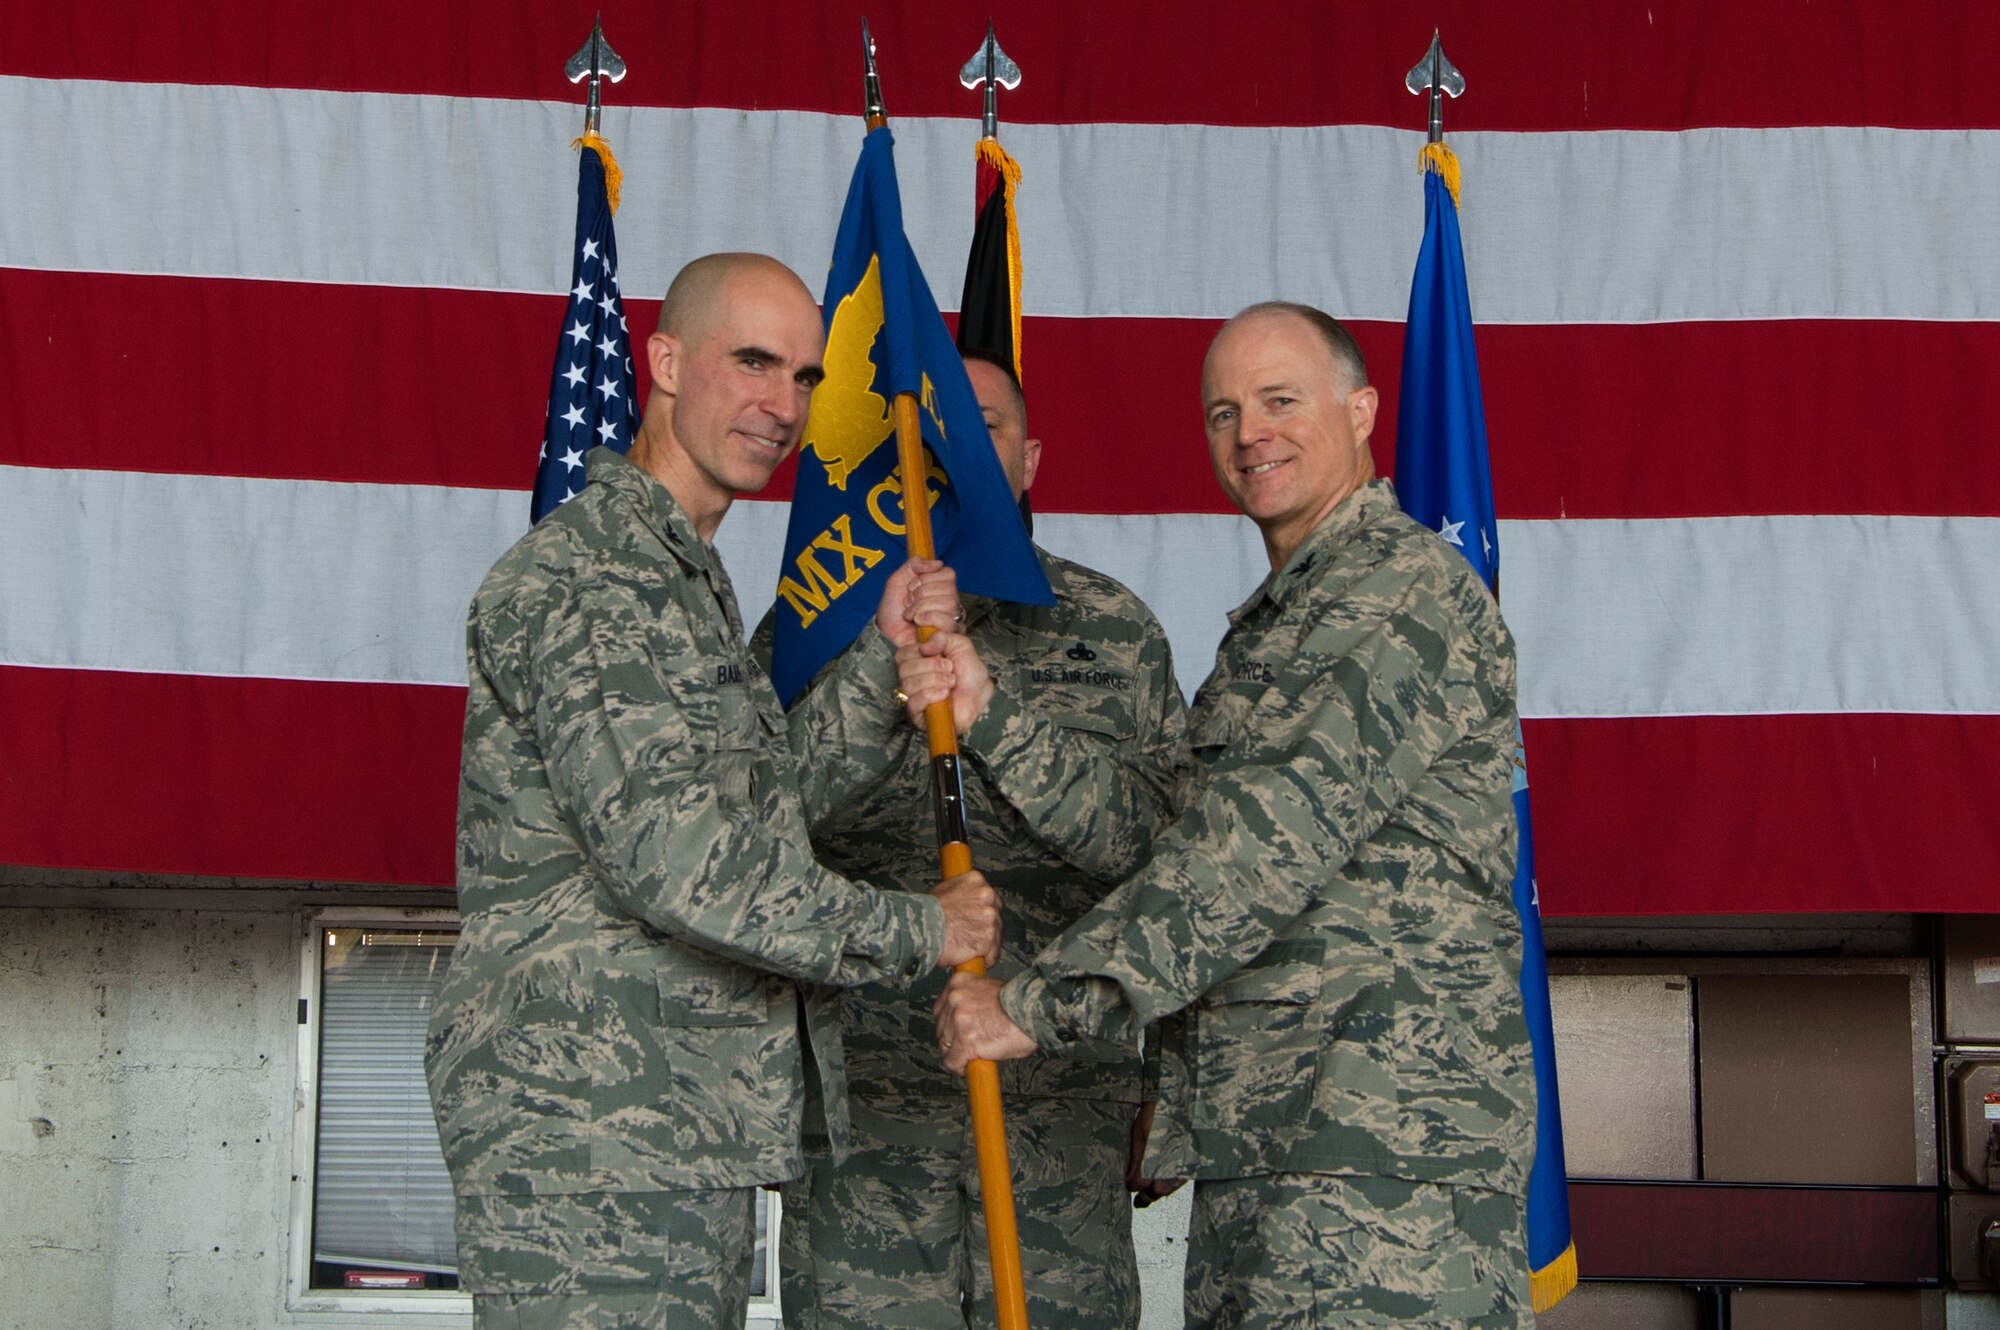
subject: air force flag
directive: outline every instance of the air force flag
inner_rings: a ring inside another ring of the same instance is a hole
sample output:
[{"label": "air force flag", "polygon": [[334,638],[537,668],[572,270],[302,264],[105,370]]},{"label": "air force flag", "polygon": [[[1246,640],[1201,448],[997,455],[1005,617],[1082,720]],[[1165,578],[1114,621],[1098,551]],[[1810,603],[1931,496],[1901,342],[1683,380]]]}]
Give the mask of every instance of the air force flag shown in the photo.
[{"label": "air force flag", "polygon": [[[1395,485],[1404,510],[1460,550],[1491,589],[1498,593],[1499,549],[1481,393],[1458,220],[1455,159],[1441,142],[1425,148],[1426,227],[1411,290],[1399,401]],[[1513,893],[1523,929],[1522,988],[1538,1090],[1536,1152],[1528,1192],[1527,1239],[1534,1309],[1545,1311],[1575,1286],[1578,1271],[1571,1236],[1547,970],[1536,890],[1525,752],[1517,742],[1513,799],[1519,827],[1519,858]]]}]

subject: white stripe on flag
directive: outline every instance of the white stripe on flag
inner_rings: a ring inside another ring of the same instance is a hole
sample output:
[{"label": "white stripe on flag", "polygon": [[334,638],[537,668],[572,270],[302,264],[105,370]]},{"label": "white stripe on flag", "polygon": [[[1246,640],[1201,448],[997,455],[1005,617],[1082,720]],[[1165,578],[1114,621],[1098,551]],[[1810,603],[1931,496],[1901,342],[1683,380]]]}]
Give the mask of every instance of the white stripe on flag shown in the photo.
[{"label": "white stripe on flag", "polygon": [[0,468],[0,664],[366,682],[463,685],[466,675],[463,623],[472,594],[487,569],[528,526],[526,492],[148,473]]},{"label": "white stripe on flag", "polygon": [[2000,558],[2000,518],[1835,515],[1626,520],[1501,522],[1502,605],[1519,639],[1523,714],[1544,717],[1862,712],[2000,713],[2000,616],[1993,615],[1988,573]]},{"label": "white stripe on flag", "polygon": [[[32,268],[556,293],[566,287],[572,199],[550,182],[570,179],[577,108],[569,103],[0,77],[0,124],[65,126],[64,133],[0,135],[0,178],[37,184],[0,191],[0,264]],[[1812,318],[2000,320],[2000,269],[1955,240],[1965,219],[2000,214],[2000,132],[1820,128],[1454,134],[1469,186],[1462,225],[1475,314],[1483,325]],[[1193,125],[1089,124],[1010,126],[1007,143],[1027,175],[1019,196],[1027,313],[1052,316],[1220,317],[1277,294],[1320,304],[1341,317],[1401,321],[1421,228],[1415,133],[1372,126],[1248,128]],[[812,279],[823,270],[859,136],[857,118],[804,112],[607,107],[606,132],[626,164],[623,286],[628,296],[657,297],[682,261],[719,248],[764,249]],[[911,118],[895,123],[907,229],[943,300],[954,298],[971,220],[966,205],[972,121]],[[275,189],[257,162],[311,161]],[[1243,199],[1259,200],[1253,236],[1244,236]]]},{"label": "white stripe on flag", "polygon": [[[463,683],[463,611],[485,568],[527,528],[523,492],[7,467],[0,472],[0,664],[422,684]],[[1521,642],[1522,713],[1531,717],[1818,712],[2000,713],[2000,623],[1988,612],[1981,571],[2000,564],[2000,519],[1854,516],[1502,522],[1505,611]],[[1048,548],[1118,578],[1151,603],[1169,631],[1184,688],[1206,676],[1227,614],[1266,572],[1256,532],[1239,518],[1189,514],[1149,516],[1037,514],[1038,534]],[[748,616],[759,616],[775,583],[787,504],[739,502],[718,540]]]}]

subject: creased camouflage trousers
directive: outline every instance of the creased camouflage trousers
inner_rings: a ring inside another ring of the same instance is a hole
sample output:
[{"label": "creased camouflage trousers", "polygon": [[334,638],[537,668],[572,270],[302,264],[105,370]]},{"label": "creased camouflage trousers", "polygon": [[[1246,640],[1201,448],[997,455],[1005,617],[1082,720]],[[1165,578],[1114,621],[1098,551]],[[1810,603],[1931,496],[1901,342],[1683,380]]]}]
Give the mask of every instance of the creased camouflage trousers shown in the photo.
[{"label": "creased camouflage trousers", "polygon": [[459,1197],[456,1226],[462,1286],[472,1293],[475,1330],[740,1330],[745,1322],[754,1243],[754,1187],[648,1193],[596,1193],[544,1196]]},{"label": "creased camouflage trousers", "polygon": [[[851,1097],[853,1152],[839,1169],[809,1140],[807,1174],[786,1186],[780,1238],[783,1312],[787,1330],[959,1330],[996,1324],[982,1200],[966,1102],[925,1095]],[[1134,1104],[1018,1097],[1005,1105],[1029,1323],[1035,1327],[1129,1330],[1138,1324],[1139,1298],[1124,1171]]]},{"label": "creased camouflage trousers", "polygon": [[1535,1324],[1528,1297],[1523,1198],[1502,1193],[1385,1178],[1282,1174],[1197,1183],[1193,1201],[1185,1288],[1186,1330],[1351,1330],[1420,1326],[1430,1330],[1527,1330]]}]

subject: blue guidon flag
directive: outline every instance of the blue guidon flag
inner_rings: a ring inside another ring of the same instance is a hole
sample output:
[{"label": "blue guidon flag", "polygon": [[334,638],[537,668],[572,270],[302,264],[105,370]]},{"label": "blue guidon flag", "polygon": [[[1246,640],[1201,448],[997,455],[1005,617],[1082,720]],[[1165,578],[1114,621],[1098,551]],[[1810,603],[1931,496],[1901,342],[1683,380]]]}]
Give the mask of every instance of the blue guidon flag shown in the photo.
[{"label": "blue guidon flag", "polygon": [[[1498,595],[1499,552],[1481,392],[1458,221],[1458,164],[1450,150],[1438,142],[1423,150],[1427,222],[1412,284],[1398,406],[1395,487],[1405,511],[1457,548]],[[1513,797],[1519,825],[1519,856],[1513,892],[1523,929],[1522,987],[1538,1091],[1536,1154],[1529,1183],[1527,1237],[1534,1310],[1544,1312],[1574,1287],[1578,1275],[1571,1232],[1547,970],[1535,877],[1525,756],[1517,735]]]},{"label": "blue guidon flag", "polygon": [[581,490],[586,480],[584,455],[599,444],[626,453],[633,440],[636,418],[632,357],[616,272],[617,256],[613,227],[618,171],[603,140],[592,133],[582,138],[572,282],[554,364],[544,435],[531,506],[531,522],[536,522]]},{"label": "blue guidon flag", "polygon": [[890,131],[882,126],[867,133],[840,221],[824,301],[827,328],[826,377],[814,392],[803,441],[776,597],[772,683],[788,707],[819,670],[852,642],[876,611],[885,578],[904,562],[903,490],[897,474],[892,402],[899,392],[915,396],[926,455],[926,486],[937,555],[956,570],[962,592],[1020,603],[1051,605],[1054,598],[1028,537],[956,348],[904,233]]}]

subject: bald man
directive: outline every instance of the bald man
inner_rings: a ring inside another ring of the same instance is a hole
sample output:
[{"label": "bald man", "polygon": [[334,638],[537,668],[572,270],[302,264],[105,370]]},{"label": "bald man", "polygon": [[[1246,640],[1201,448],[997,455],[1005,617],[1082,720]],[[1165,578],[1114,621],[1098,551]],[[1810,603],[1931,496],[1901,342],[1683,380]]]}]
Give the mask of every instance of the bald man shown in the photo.
[{"label": "bald man", "polygon": [[837,1011],[827,985],[911,984],[935,966],[999,953],[994,892],[974,873],[916,894],[858,887],[814,863],[805,831],[813,791],[787,746],[785,721],[763,671],[749,658],[734,592],[710,541],[737,493],[759,491],[800,435],[824,346],[818,309],[797,276],[766,256],[726,254],[695,260],[673,282],[646,350],[654,384],[629,458],[600,448],[587,458],[588,485],[502,556],[473,598],[468,625],[469,685],[459,815],[459,897],[464,927],[431,1024],[426,1060],[441,1142],[454,1184],[460,1276],[481,1329],[742,1326],[748,1293],[756,1186],[800,1173],[800,1108],[808,1078],[819,1080],[835,1137],[845,1132]]}]

